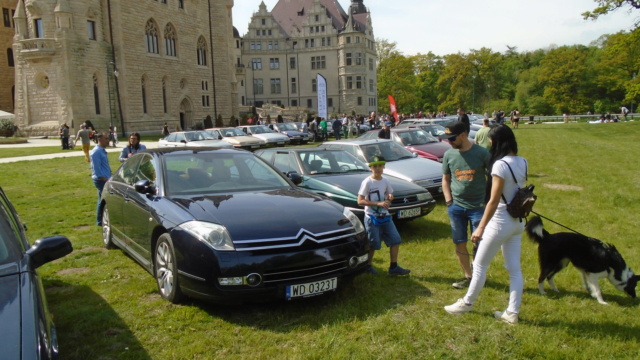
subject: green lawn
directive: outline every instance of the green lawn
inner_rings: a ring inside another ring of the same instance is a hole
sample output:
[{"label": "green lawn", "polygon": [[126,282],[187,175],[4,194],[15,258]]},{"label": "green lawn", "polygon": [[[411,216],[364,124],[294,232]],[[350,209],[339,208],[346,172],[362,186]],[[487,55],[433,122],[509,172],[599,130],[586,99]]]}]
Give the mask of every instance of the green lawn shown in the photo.
[{"label": "green lawn", "polygon": [[[59,333],[61,357],[65,359],[408,359],[439,358],[464,359],[637,359],[640,355],[640,332],[639,299],[631,299],[603,279],[600,283],[607,306],[601,305],[582,289],[579,273],[570,266],[555,278],[561,294],[538,295],[537,287],[538,270],[536,248],[530,240],[523,240],[522,260],[525,288],[519,324],[511,325],[495,321],[492,311],[505,309],[508,299],[508,277],[499,254],[492,264],[487,282],[472,313],[460,317],[447,314],[442,308],[465,294],[450,285],[461,276],[451,241],[447,215],[441,199],[433,214],[399,227],[404,242],[400,251],[400,265],[412,270],[410,277],[394,278],[382,274],[389,264],[386,250],[377,253],[374,262],[378,276],[362,275],[333,294],[300,301],[224,307],[194,300],[175,306],[159,298],[154,279],[119,250],[106,251],[102,246],[100,228],[94,226],[96,193],[91,180],[89,166],[79,157],[0,165],[1,184],[29,228],[30,241],[45,235],[65,234],[73,241],[75,252],[40,269]],[[522,125],[516,132],[521,154],[529,160],[530,182],[536,185],[536,211],[585,234],[615,244],[630,265],[640,271],[640,246],[638,242],[640,191],[640,122],[600,124],[562,124]],[[563,231],[558,226],[545,222],[550,232]],[[108,155],[115,170],[118,153]],[[254,216],[247,218],[248,226],[261,211],[257,208]]]}]

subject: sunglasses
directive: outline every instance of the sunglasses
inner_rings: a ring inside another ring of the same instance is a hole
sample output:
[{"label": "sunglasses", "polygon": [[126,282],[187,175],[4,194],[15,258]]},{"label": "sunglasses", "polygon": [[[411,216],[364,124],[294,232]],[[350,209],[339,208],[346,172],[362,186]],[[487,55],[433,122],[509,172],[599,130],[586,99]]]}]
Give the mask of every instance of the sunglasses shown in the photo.
[{"label": "sunglasses", "polygon": [[447,139],[449,142],[455,142],[457,138],[457,136],[458,136],[460,135],[456,135],[454,136],[453,136]]}]

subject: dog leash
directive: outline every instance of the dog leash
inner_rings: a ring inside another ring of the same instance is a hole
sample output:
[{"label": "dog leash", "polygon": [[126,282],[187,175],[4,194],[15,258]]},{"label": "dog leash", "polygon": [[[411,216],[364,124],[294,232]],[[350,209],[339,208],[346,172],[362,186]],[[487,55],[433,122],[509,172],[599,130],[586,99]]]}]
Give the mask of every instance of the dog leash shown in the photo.
[{"label": "dog leash", "polygon": [[545,219],[549,221],[562,227],[580,235],[587,237],[587,236],[581,233],[566,226],[555,221],[536,212],[532,210],[531,209],[531,213],[533,213],[539,216],[540,217]]}]

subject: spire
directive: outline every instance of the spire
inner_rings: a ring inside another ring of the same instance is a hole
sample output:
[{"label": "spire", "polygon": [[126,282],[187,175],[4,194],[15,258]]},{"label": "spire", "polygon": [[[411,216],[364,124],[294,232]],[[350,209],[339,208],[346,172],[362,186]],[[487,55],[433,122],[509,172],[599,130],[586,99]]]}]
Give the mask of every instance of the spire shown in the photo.
[{"label": "spire", "polygon": [[16,26],[15,36],[19,39],[25,39],[27,36],[27,17],[24,2],[23,0],[18,0],[17,8],[14,17],[14,23]]},{"label": "spire", "polygon": [[363,3],[363,0],[351,0],[351,3],[349,12],[350,16],[352,14],[366,13],[368,11],[367,10]]},{"label": "spire", "polygon": [[72,28],[72,14],[71,9],[68,3],[68,0],[58,0],[54,11],[56,22],[56,29],[59,30],[69,29]]}]

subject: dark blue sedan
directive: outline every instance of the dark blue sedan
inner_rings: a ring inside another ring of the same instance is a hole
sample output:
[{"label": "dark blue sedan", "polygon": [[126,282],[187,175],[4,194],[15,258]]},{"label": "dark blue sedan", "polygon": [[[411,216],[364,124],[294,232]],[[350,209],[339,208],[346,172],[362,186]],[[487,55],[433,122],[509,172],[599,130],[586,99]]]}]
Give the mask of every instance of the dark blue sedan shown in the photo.
[{"label": "dark blue sedan", "polygon": [[21,222],[14,208],[0,187],[0,359],[56,359],[58,355],[58,347],[57,336],[51,315],[48,310],[43,286],[36,269],[49,262],[69,254],[73,250],[70,242],[65,236],[56,236],[39,239],[30,247],[25,234],[25,227]]},{"label": "dark blue sedan", "polygon": [[297,188],[293,182],[256,155],[242,150],[188,148],[147,150],[137,154],[125,162],[105,186],[101,203],[103,214],[103,241],[107,248],[118,246],[155,277],[162,297],[172,302],[179,302],[183,295],[222,302],[235,302],[308,297],[334,291],[342,286],[343,281],[365,271],[367,267],[369,249],[362,223],[350,210],[326,198]]}]

